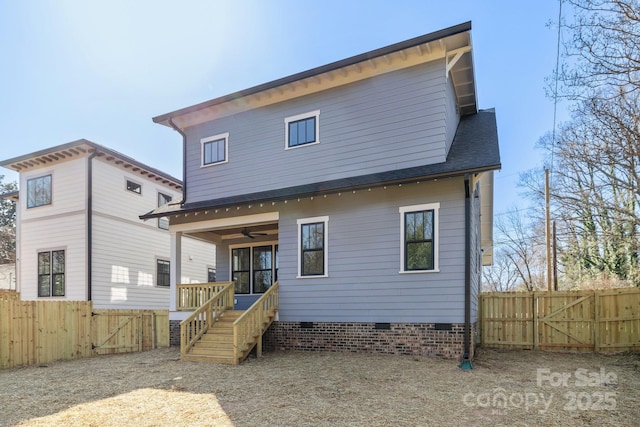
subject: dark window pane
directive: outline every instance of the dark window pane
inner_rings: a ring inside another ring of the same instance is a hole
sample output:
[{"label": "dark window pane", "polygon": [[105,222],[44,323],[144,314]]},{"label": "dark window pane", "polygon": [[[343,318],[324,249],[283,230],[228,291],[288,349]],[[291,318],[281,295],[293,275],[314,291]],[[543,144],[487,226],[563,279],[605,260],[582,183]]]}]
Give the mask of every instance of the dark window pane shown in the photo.
[{"label": "dark window pane", "polygon": [[304,224],[301,226],[302,238],[302,250],[313,249],[322,249],[324,242],[324,223],[317,223],[313,224]]},{"label": "dark window pane", "polygon": [[297,130],[298,130],[296,122],[292,122],[294,123],[289,123],[289,146],[295,146],[299,144],[298,139],[298,134]]},{"label": "dark window pane", "polygon": [[127,190],[138,194],[141,194],[141,185],[137,183],[131,181],[127,181]]},{"label": "dark window pane", "polygon": [[65,292],[64,279],[64,274],[54,274],[53,277],[53,283],[52,296],[64,296]]},{"label": "dark window pane", "polygon": [[52,273],[56,274],[57,273],[64,273],[65,271],[65,260],[64,251],[53,251],[52,254]]},{"label": "dark window pane", "polygon": [[165,260],[157,260],[157,286],[166,286],[166,287],[170,286],[170,262]]},{"label": "dark window pane", "polygon": [[34,178],[27,181],[27,208],[31,208],[51,204],[51,175],[35,178]]},{"label": "dark window pane", "polygon": [[39,275],[46,274],[46,275],[50,274],[50,253],[48,252],[38,253],[38,273]]},{"label": "dark window pane", "polygon": [[271,269],[272,261],[272,251],[271,246],[263,246],[261,247],[254,247],[254,256],[253,263],[254,269]]},{"label": "dark window pane", "polygon": [[247,270],[246,272],[233,272],[233,280],[235,283],[235,294],[249,294],[250,290],[250,274]]},{"label": "dark window pane", "polygon": [[434,269],[434,243],[433,239],[434,235],[434,210],[421,211],[405,213],[405,270],[430,270]]},{"label": "dark window pane", "polygon": [[207,273],[207,282],[215,282],[216,280],[216,270],[212,268],[208,268]]},{"label": "dark window pane", "polygon": [[289,132],[289,138],[288,143],[289,147],[292,147],[304,144],[315,142],[316,126],[316,117],[312,117],[292,122],[289,122],[288,126]]},{"label": "dark window pane", "polygon": [[50,278],[49,274],[44,276],[39,276],[38,279],[38,296],[41,297],[47,297],[51,295],[50,288]]},{"label": "dark window pane", "polygon": [[407,261],[406,270],[430,270],[434,268],[433,255],[433,242],[425,242],[423,243],[407,243]]},{"label": "dark window pane", "polygon": [[232,261],[234,271],[248,271],[250,267],[250,248],[240,248],[238,249],[232,249]]},{"label": "dark window pane", "polygon": [[315,140],[315,118],[311,118],[306,120],[306,142],[314,142]]},{"label": "dark window pane", "polygon": [[213,141],[209,141],[203,144],[203,163],[204,165],[225,161],[225,153],[226,137],[218,140]]},{"label": "dark window pane", "polygon": [[272,285],[272,246],[261,246],[259,247],[254,247],[253,252],[253,293],[263,293]]},{"label": "dark window pane", "polygon": [[258,271],[254,271],[254,293],[264,293],[272,284],[272,270],[260,270]]},{"label": "dark window pane", "polygon": [[302,274],[303,276],[310,275],[324,275],[324,256],[323,251],[307,251],[303,253]]}]

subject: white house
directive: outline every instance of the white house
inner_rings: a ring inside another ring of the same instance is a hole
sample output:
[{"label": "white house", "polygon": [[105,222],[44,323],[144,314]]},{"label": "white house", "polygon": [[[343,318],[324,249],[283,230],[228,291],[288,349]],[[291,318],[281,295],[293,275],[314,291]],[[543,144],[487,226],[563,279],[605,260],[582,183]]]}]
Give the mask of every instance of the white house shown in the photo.
[{"label": "white house", "polygon": [[[138,217],[139,213],[182,198],[182,184],[180,180],[113,150],[84,139],[2,161],[0,165],[19,173],[19,193],[17,200],[16,288],[23,300],[92,300],[96,308],[165,309],[169,307],[169,282],[170,260],[168,221],[164,218],[143,222]],[[215,245],[193,238],[183,241],[182,283],[215,281]]]}]

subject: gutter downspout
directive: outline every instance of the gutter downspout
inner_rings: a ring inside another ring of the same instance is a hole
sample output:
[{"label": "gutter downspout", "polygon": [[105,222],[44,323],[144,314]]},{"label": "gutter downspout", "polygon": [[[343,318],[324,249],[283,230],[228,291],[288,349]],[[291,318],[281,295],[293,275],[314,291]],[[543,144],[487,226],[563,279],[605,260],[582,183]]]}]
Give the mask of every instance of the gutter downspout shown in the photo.
[{"label": "gutter downspout", "polygon": [[182,136],[183,140],[183,168],[182,191],[182,199],[180,202],[180,206],[183,206],[186,201],[187,188],[186,161],[187,154],[186,149],[187,137],[185,133],[173,122],[173,118],[170,117],[168,120],[169,125]]},{"label": "gutter downspout", "polygon": [[471,195],[470,178],[469,174],[465,174],[464,179],[465,203],[465,289],[464,312],[465,321],[464,326],[464,340],[463,357],[459,367],[464,370],[470,370],[474,368],[470,359],[471,333],[471,306],[470,302],[471,294],[471,267],[470,263],[471,249],[471,234],[470,230],[471,222]]},{"label": "gutter downspout", "polygon": [[97,155],[99,151],[95,150],[89,155],[87,167],[87,300],[92,302],[92,196],[93,198],[92,189],[93,180],[92,165],[92,161]]}]

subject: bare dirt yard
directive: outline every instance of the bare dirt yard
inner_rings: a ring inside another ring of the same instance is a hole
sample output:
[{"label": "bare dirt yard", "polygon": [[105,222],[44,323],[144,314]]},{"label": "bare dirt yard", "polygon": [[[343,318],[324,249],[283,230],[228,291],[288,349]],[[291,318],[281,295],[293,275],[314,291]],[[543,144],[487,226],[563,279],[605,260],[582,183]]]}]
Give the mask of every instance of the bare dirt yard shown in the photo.
[{"label": "bare dirt yard", "polygon": [[250,358],[239,366],[231,366],[179,361],[178,349],[170,348],[135,354],[97,357],[0,371],[0,425],[52,426],[353,426],[640,426],[640,354],[626,354],[613,356],[516,351],[481,350],[471,371],[462,371],[454,361],[429,358],[377,355],[328,353],[270,353],[259,359]]}]

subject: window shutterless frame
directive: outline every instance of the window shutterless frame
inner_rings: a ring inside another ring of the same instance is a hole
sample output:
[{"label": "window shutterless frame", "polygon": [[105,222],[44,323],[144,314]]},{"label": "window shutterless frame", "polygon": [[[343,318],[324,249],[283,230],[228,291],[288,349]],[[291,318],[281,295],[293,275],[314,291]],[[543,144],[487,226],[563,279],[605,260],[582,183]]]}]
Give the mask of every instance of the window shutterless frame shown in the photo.
[{"label": "window shutterless frame", "polygon": [[27,180],[27,207],[28,209],[52,204],[52,175],[48,174],[40,177],[32,178]]},{"label": "window shutterless frame", "polygon": [[161,287],[170,287],[170,261],[165,259],[156,258],[156,286]]},{"label": "window shutterless frame", "polygon": [[41,251],[37,253],[38,265],[38,297],[58,297],[65,296],[65,250],[53,250],[49,251]]},{"label": "window shutterless frame", "polygon": [[201,167],[206,167],[229,162],[228,161],[228,150],[229,132],[207,137],[201,139]]},{"label": "window shutterless frame", "polygon": [[401,222],[400,227],[400,239],[401,243],[400,252],[400,273],[416,273],[439,272],[439,203],[426,204],[409,206],[399,208]]},{"label": "window shutterless frame", "polygon": [[318,144],[320,142],[319,135],[319,120],[320,110],[310,112],[285,118],[285,150],[297,148],[303,146]]},{"label": "window shutterless frame", "polygon": [[321,217],[306,218],[297,220],[298,234],[298,278],[328,277],[328,231],[329,216],[323,216]]},{"label": "window shutterless frame", "polygon": [[126,182],[126,190],[135,193],[139,195],[141,195],[142,190],[142,186],[140,183],[127,179]]}]

